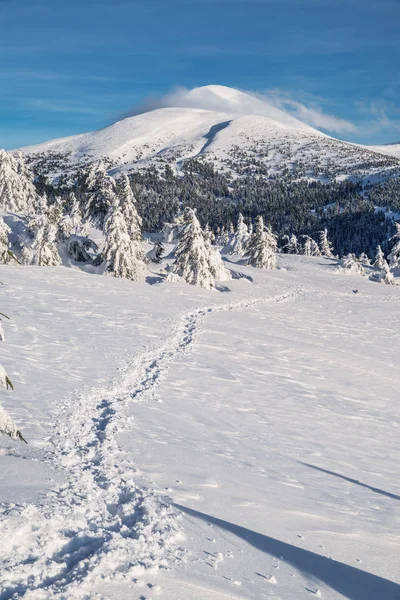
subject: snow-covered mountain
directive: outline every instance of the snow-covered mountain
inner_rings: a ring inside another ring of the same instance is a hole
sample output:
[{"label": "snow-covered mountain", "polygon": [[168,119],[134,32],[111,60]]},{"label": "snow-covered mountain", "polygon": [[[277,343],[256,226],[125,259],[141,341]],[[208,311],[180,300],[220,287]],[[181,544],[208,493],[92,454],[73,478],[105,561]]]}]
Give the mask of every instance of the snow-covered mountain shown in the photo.
[{"label": "snow-covered mountain", "polygon": [[385,155],[392,156],[393,156],[400,159],[400,142],[398,143],[392,144],[388,144],[376,146],[369,146],[370,149],[376,152],[378,152]]},{"label": "snow-covered mountain", "polygon": [[108,166],[116,171],[134,169],[154,165],[163,168],[168,163],[178,172],[184,161],[193,158],[212,161],[215,168],[239,175],[251,173],[270,177],[284,174],[296,178],[313,178],[327,181],[349,177],[359,177],[365,179],[380,179],[400,172],[400,159],[378,148],[374,149],[348,143],[333,138],[305,124],[261,99],[231,88],[213,85],[197,88],[187,93],[183,102],[177,96],[176,103],[185,105],[162,108],[124,119],[98,131],[55,140],[19,149],[47,174],[56,175],[103,159]]}]

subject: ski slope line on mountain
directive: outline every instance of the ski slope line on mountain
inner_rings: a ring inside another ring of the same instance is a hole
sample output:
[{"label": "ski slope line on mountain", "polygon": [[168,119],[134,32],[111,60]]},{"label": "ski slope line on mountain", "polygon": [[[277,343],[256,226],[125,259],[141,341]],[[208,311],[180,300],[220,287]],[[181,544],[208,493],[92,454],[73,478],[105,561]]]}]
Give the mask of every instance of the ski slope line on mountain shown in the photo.
[{"label": "ski slope line on mountain", "polygon": [[3,541],[0,554],[2,564],[0,600],[8,600],[17,595],[36,593],[35,598],[61,598],[68,594],[68,598],[85,598],[97,582],[132,577],[146,569],[164,567],[181,558],[185,551],[177,544],[181,538],[177,521],[177,514],[169,502],[150,490],[138,488],[133,481],[135,468],[132,462],[122,451],[115,436],[127,427],[118,411],[120,405],[129,401],[142,402],[155,398],[157,388],[173,362],[193,344],[201,323],[207,314],[223,311],[241,310],[262,303],[278,303],[294,301],[304,290],[299,287],[276,296],[240,300],[226,304],[209,306],[185,313],[178,318],[174,334],[159,347],[138,355],[126,369],[120,381],[113,382],[108,389],[103,387],[73,398],[57,417],[53,435],[53,450],[47,458],[68,473],[67,483],[55,488],[44,503],[26,505],[23,509],[13,506],[7,513],[7,519],[1,523],[0,531]]}]

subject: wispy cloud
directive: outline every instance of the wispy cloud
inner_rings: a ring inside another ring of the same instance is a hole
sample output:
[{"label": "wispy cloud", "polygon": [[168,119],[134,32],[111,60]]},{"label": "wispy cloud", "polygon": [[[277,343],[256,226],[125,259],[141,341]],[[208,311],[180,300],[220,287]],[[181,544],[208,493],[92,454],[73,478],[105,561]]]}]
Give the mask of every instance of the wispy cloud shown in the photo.
[{"label": "wispy cloud", "polygon": [[276,89],[272,89],[266,91],[258,96],[280,109],[288,112],[300,120],[314,127],[337,133],[357,133],[358,129],[357,125],[353,122],[349,120],[341,118],[332,114],[325,112],[321,106],[315,101],[311,101],[308,105],[295,99],[282,90]]},{"label": "wispy cloud", "polygon": [[125,116],[133,116],[160,108],[171,107],[180,107],[197,108],[222,112],[234,112],[242,114],[256,114],[279,119],[279,115],[272,109],[278,109],[287,113],[305,123],[319,129],[323,129],[329,132],[342,133],[357,133],[357,127],[353,122],[325,112],[315,99],[307,104],[294,99],[286,93],[277,89],[268,90],[262,93],[243,91],[244,93],[233,98],[229,95],[217,94],[210,92],[201,93],[200,88],[194,96],[192,91],[185,88],[179,87],[162,96],[150,96],[130,110]]}]

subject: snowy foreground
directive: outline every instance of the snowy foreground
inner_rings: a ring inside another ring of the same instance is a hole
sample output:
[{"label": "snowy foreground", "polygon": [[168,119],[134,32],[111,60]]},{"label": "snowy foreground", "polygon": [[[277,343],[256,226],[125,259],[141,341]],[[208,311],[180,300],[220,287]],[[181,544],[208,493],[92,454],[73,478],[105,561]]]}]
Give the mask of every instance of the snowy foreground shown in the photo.
[{"label": "snowy foreground", "polygon": [[304,598],[390,600],[400,598],[400,483],[399,330],[400,287],[376,284],[356,275],[334,275],[335,260],[280,255],[276,272],[229,265],[235,278],[217,293],[186,285],[162,282],[155,276],[140,284],[92,275],[65,268],[1,267],[2,311],[8,314],[2,362],[15,384],[15,392],[3,392],[1,401],[30,444],[0,438],[0,600],[11,598],[217,600],[236,598],[296,600]]}]

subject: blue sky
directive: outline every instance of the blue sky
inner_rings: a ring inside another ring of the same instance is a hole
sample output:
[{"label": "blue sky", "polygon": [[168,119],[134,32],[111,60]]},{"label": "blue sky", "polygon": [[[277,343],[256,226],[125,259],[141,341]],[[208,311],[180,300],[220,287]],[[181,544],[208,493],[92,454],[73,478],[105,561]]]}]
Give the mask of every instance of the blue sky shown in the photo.
[{"label": "blue sky", "polygon": [[166,94],[175,86],[190,88],[210,84],[220,84],[265,94],[277,104],[337,137],[364,143],[384,143],[400,141],[400,0],[34,0],[0,0],[0,147],[10,148],[100,128],[115,120],[148,97]]}]

